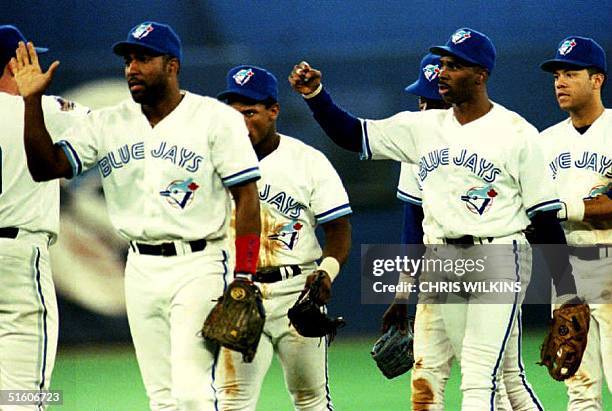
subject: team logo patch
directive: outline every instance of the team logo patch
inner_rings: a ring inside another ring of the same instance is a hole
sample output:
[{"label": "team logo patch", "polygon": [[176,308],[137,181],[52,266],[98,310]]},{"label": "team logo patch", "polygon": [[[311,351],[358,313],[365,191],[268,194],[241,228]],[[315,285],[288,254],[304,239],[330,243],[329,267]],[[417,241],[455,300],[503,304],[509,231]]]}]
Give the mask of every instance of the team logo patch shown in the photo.
[{"label": "team logo patch", "polygon": [[248,68],[250,69],[243,69],[239,71],[233,75],[233,78],[236,83],[237,84],[242,86],[246,84],[254,75],[255,74],[252,69]]},{"label": "team logo patch", "polygon": [[463,30],[459,30],[453,34],[451,38],[451,41],[455,44],[459,44],[471,37],[471,32],[469,31]]},{"label": "team logo patch", "polygon": [[60,106],[60,110],[63,111],[70,111],[74,110],[75,106],[75,103],[69,100],[64,99],[58,96],[55,96],[55,100],[57,101]]},{"label": "team logo patch", "polygon": [[190,205],[194,198],[194,193],[199,187],[199,185],[192,181],[194,180],[190,178],[186,180],[176,180],[170,183],[166,189],[167,190],[160,191],[160,195],[167,198],[169,204],[174,207],[183,209],[187,206]]},{"label": "team logo patch", "polygon": [[131,35],[135,38],[139,40],[149,35],[154,29],[151,23],[144,23],[134,29]]},{"label": "team logo patch", "polygon": [[564,56],[565,55],[569,54],[576,45],[577,44],[575,39],[570,39],[572,40],[567,40],[562,43],[558,50],[560,54]]},{"label": "team logo patch", "polygon": [[466,202],[466,207],[472,212],[476,214],[482,215],[490,208],[494,199],[498,194],[491,184],[484,187],[473,187],[467,190],[466,194],[461,196],[462,201]]},{"label": "team logo patch", "polygon": [[426,79],[431,82],[432,81],[437,78],[440,72],[440,70],[439,65],[428,64],[423,68],[423,72],[424,74]]},{"label": "team logo patch", "polygon": [[587,198],[594,198],[600,195],[606,194],[610,197],[612,198],[612,183],[608,183],[610,184],[604,184],[596,186],[591,189]]},{"label": "team logo patch", "polygon": [[284,225],[280,226],[280,229],[276,232],[268,236],[269,240],[274,240],[279,242],[282,244],[282,248],[288,250],[293,250],[297,243],[299,239],[299,235],[301,228],[304,226],[296,220],[292,220],[292,221]]}]

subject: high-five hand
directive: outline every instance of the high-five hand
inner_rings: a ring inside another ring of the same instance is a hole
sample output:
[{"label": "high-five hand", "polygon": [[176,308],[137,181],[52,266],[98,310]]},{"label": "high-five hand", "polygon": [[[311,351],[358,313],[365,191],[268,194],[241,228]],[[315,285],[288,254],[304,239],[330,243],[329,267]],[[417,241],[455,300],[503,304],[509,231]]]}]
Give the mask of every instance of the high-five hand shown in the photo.
[{"label": "high-five hand", "polygon": [[37,53],[32,42],[28,42],[27,46],[23,42],[19,42],[19,45],[16,51],[16,57],[12,58],[10,62],[10,66],[16,81],[20,95],[25,98],[32,96],[42,95],[48,87],[53,77],[55,71],[59,65],[59,61],[54,61],[46,72],[43,73],[40,66]]}]

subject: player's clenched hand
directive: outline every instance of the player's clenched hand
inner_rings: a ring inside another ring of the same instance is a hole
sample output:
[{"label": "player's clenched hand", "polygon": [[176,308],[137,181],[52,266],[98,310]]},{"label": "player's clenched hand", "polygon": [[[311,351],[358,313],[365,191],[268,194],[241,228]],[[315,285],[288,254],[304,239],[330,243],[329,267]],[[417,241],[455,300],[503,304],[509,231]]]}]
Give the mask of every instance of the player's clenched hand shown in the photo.
[{"label": "player's clenched hand", "polygon": [[391,326],[396,326],[400,331],[405,332],[408,325],[408,321],[407,304],[392,303],[388,308],[383,315],[382,320],[382,325],[381,330],[383,334],[386,333]]},{"label": "player's clenched hand", "polygon": [[305,290],[309,289],[310,286],[315,280],[320,273],[325,273],[321,280],[320,286],[317,290],[316,295],[312,295],[312,297],[315,301],[321,305],[327,304],[330,300],[332,291],[331,290],[332,284],[331,280],[329,276],[325,271],[321,270],[316,270],[311,274],[307,277],[304,289]]},{"label": "player's clenched hand", "polygon": [[42,72],[36,51],[32,42],[28,42],[27,46],[23,42],[19,42],[19,45],[16,51],[16,57],[12,58],[10,62],[10,67],[12,71],[18,87],[19,93],[24,98],[43,94],[49,85],[55,71],[59,65],[59,61],[54,61],[46,72]]},{"label": "player's clenched hand", "polygon": [[321,83],[322,75],[320,71],[312,68],[307,62],[303,61],[294,66],[288,78],[290,84],[296,92],[307,95],[312,93],[318,88]]}]

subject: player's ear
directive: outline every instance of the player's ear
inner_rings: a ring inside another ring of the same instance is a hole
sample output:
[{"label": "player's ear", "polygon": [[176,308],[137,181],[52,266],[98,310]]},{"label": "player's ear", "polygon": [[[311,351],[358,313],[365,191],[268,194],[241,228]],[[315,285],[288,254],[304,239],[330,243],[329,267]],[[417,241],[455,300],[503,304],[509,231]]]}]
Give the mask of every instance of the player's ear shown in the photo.
[{"label": "player's ear", "polygon": [[477,74],[477,78],[476,82],[478,85],[485,84],[488,80],[489,74],[487,70],[483,68],[478,68]]},{"label": "player's ear", "polygon": [[595,73],[591,75],[590,74],[591,81],[593,85],[593,89],[598,90],[602,88],[605,81],[605,75],[602,73]]},{"label": "player's ear", "polygon": [[267,112],[269,112],[272,119],[275,120],[277,119],[280,113],[280,104],[277,102],[276,102],[266,109],[269,111]]},{"label": "player's ear", "polygon": [[174,57],[168,57],[166,61],[166,68],[170,74],[170,72],[172,72],[176,73],[178,75],[180,71],[180,63],[178,59]]},{"label": "player's ear", "polygon": [[4,66],[1,73],[0,72],[0,77],[4,77],[3,76],[8,74],[9,77],[14,77],[14,74],[12,69],[11,68],[10,61],[4,65]]}]

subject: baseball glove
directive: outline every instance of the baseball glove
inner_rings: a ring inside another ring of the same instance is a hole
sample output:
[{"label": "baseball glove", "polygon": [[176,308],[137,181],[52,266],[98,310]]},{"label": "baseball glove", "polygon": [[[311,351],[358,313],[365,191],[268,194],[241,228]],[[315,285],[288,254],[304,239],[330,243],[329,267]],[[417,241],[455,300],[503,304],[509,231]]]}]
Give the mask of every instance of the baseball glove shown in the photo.
[{"label": "baseball glove", "polygon": [[343,327],[346,323],[342,317],[333,318],[326,315],[323,306],[317,302],[317,297],[322,279],[326,274],[321,271],[309,287],[302,291],[296,302],[288,311],[288,315],[290,322],[300,335],[307,337],[320,337],[327,336],[330,344],[337,332],[337,329]]},{"label": "baseball glove", "polygon": [[560,381],[570,378],[576,373],[580,365],[587,342],[587,338],[590,322],[590,310],[588,305],[584,304],[566,304],[554,310],[548,334],[545,339],[541,348],[540,359],[539,365],[543,365],[547,367],[549,372],[553,379]]},{"label": "baseball glove", "polygon": [[253,359],[262,333],[265,320],[265,313],[259,288],[251,281],[236,279],[229,285],[224,294],[217,302],[204,322],[202,329],[202,336],[207,339],[213,341],[222,346],[242,353],[244,362],[250,363]]},{"label": "baseball glove", "polygon": [[413,367],[414,361],[413,344],[414,336],[410,326],[406,328],[405,332],[401,331],[395,326],[391,326],[386,333],[379,338],[374,345],[371,351],[372,357],[385,377],[391,379],[403,374],[408,371]]}]

